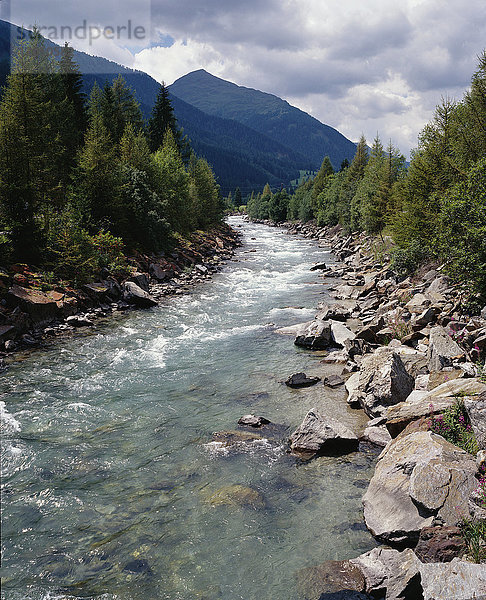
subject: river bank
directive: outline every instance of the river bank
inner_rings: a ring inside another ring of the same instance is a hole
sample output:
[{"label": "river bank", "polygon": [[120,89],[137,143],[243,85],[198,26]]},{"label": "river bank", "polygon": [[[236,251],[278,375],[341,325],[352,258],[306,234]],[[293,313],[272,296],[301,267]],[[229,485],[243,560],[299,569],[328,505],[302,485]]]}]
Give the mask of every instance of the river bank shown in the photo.
[{"label": "river bank", "polygon": [[[466,600],[486,595],[486,565],[469,562],[479,556],[463,536],[465,523],[480,525],[486,517],[486,484],[484,477],[486,438],[486,384],[484,373],[486,338],[486,315],[472,317],[464,313],[464,291],[442,274],[440,265],[423,270],[411,278],[400,277],[391,270],[387,248],[366,236],[343,236],[339,228],[318,228],[310,224],[283,224],[289,233],[319,240],[320,247],[333,252],[341,262],[337,266],[319,262],[312,268],[318,271],[335,301],[321,304],[314,319],[285,329],[280,333],[295,335],[295,344],[308,349],[328,350],[322,363],[342,366],[349,406],[364,412],[371,419],[360,439],[383,448],[363,500],[365,524],[377,540],[384,545],[346,561],[328,561],[302,571],[300,575],[302,593],[311,600],[325,597],[356,598],[378,597],[435,600]],[[450,437],[450,429],[441,416],[457,404],[462,401],[464,430],[474,431],[477,445],[468,448],[473,455],[448,442],[439,432]],[[310,412],[302,424],[311,452],[326,453],[328,415]],[[344,452],[349,442],[349,436],[341,435]],[[484,539],[474,542],[484,545]]]},{"label": "river bank", "polygon": [[167,296],[184,294],[192,287],[208,279],[221,268],[222,263],[232,257],[239,242],[238,232],[225,225],[207,232],[195,232],[186,239],[181,238],[170,253],[147,256],[140,254],[128,258],[131,274],[122,278],[103,270],[97,280],[79,287],[46,285],[41,275],[37,275],[28,265],[16,265],[0,273],[0,359],[3,363],[23,351],[44,347],[57,339],[85,331],[96,323],[114,314],[140,308],[156,306],[161,299]]}]

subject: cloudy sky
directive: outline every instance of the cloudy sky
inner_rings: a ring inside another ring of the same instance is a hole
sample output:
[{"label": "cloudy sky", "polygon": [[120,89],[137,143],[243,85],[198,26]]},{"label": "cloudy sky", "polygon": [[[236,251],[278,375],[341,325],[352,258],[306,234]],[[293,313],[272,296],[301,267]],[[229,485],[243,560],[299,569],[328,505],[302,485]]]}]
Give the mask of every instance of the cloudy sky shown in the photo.
[{"label": "cloudy sky", "polygon": [[103,36],[91,41],[74,37],[70,41],[75,47],[145,71],[158,80],[170,83],[182,75],[200,68],[238,84],[263,90],[280,96],[356,141],[362,132],[370,142],[378,131],[385,143],[390,138],[406,154],[417,145],[418,132],[432,116],[434,108],[442,96],[461,98],[476,67],[478,54],[486,47],[486,0],[403,0],[398,3],[391,0],[188,0],[112,0],[75,2],[71,0],[11,0],[11,21],[27,26],[33,23],[52,25],[93,23],[101,27],[125,25],[130,20],[147,31],[147,36]]}]

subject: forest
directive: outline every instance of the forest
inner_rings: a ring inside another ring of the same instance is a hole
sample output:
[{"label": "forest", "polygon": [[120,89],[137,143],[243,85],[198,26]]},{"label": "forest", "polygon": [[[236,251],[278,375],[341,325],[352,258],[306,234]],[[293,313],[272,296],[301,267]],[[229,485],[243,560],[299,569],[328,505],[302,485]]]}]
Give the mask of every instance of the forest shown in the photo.
[{"label": "forest", "polygon": [[338,173],[334,171],[329,158],[325,157],[316,176],[303,182],[292,195],[283,190],[273,193],[268,185],[257,195],[252,194],[248,201],[247,210],[250,217],[255,219],[316,221],[319,226],[341,225],[348,233],[364,231],[382,237],[391,237],[395,245],[393,252],[393,266],[400,274],[408,274],[426,261],[439,261],[454,279],[463,283],[471,296],[483,302],[486,297],[486,50],[478,58],[477,70],[472,77],[471,85],[461,101],[442,98],[431,121],[421,130],[417,149],[412,152],[410,164],[391,142],[385,147],[377,134],[369,150],[363,135],[359,141],[351,165],[344,161]]},{"label": "forest", "polygon": [[83,92],[83,79],[73,58],[73,49],[66,44],[57,59],[36,30],[19,42],[0,103],[0,264],[30,263],[55,280],[84,282],[105,267],[115,274],[125,268],[125,254],[133,252],[155,252],[170,248],[178,237],[195,230],[204,230],[221,223],[224,213],[223,201],[212,170],[206,160],[195,155],[178,127],[167,89],[161,85],[151,116],[146,122],[133,92],[121,76],[110,83],[95,84],[88,99]]}]

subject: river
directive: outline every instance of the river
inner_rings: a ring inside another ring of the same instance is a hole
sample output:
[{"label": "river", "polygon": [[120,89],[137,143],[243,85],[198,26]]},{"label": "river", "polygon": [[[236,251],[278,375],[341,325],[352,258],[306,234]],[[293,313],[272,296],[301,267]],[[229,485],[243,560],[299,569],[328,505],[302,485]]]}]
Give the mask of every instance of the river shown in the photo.
[{"label": "river", "polygon": [[[312,406],[358,431],[364,426],[363,414],[347,408],[344,389],[331,390],[322,384],[303,390],[288,389],[282,382],[291,374],[301,370],[322,376],[327,368],[318,362],[322,356],[296,348],[291,337],[275,334],[275,328],[314,318],[316,304],[329,296],[317,274],[308,270],[313,263],[333,260],[313,241],[287,235],[283,230],[244,222],[236,216],[229,220],[243,232],[243,245],[221,271],[187,295],[169,298],[153,309],[115,316],[86,335],[69,339],[13,365],[2,376],[2,596],[3,600],[74,598],[105,600],[237,600],[298,600],[295,572],[326,560],[351,558],[375,546],[362,521],[361,499],[377,455],[366,450],[341,457],[322,457],[303,464],[286,453],[286,440]],[[243,444],[232,450],[211,442],[212,432],[237,429],[237,418],[246,413],[261,414],[282,426],[266,440]],[[244,505],[213,501],[234,485],[252,489],[259,502]]]}]

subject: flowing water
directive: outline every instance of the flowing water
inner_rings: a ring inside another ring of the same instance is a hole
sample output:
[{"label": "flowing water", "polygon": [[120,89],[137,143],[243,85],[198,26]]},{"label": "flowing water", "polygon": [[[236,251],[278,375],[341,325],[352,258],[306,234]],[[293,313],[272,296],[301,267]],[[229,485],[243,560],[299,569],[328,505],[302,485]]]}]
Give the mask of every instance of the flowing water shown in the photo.
[{"label": "flowing water", "polygon": [[[243,245],[221,272],[186,296],[169,298],[156,308],[114,317],[87,336],[68,340],[15,364],[2,376],[2,596],[5,600],[75,598],[112,600],[193,599],[293,600],[300,598],[295,575],[299,569],[330,559],[347,559],[371,548],[375,544],[362,525],[361,499],[376,456],[362,451],[342,457],[322,457],[303,464],[286,453],[286,439],[313,405],[359,432],[364,416],[347,408],[343,389],[330,390],[322,384],[302,390],[291,390],[281,383],[291,374],[305,369],[308,374],[328,374],[318,355],[295,348],[292,337],[276,334],[274,328],[312,319],[317,302],[327,299],[326,286],[309,268],[316,261],[332,261],[314,242],[290,236],[281,230],[245,223],[236,217],[230,221],[243,229]],[[211,441],[213,432],[237,429],[237,418],[246,413],[262,414],[277,424],[264,439],[238,444],[231,449]]]}]

